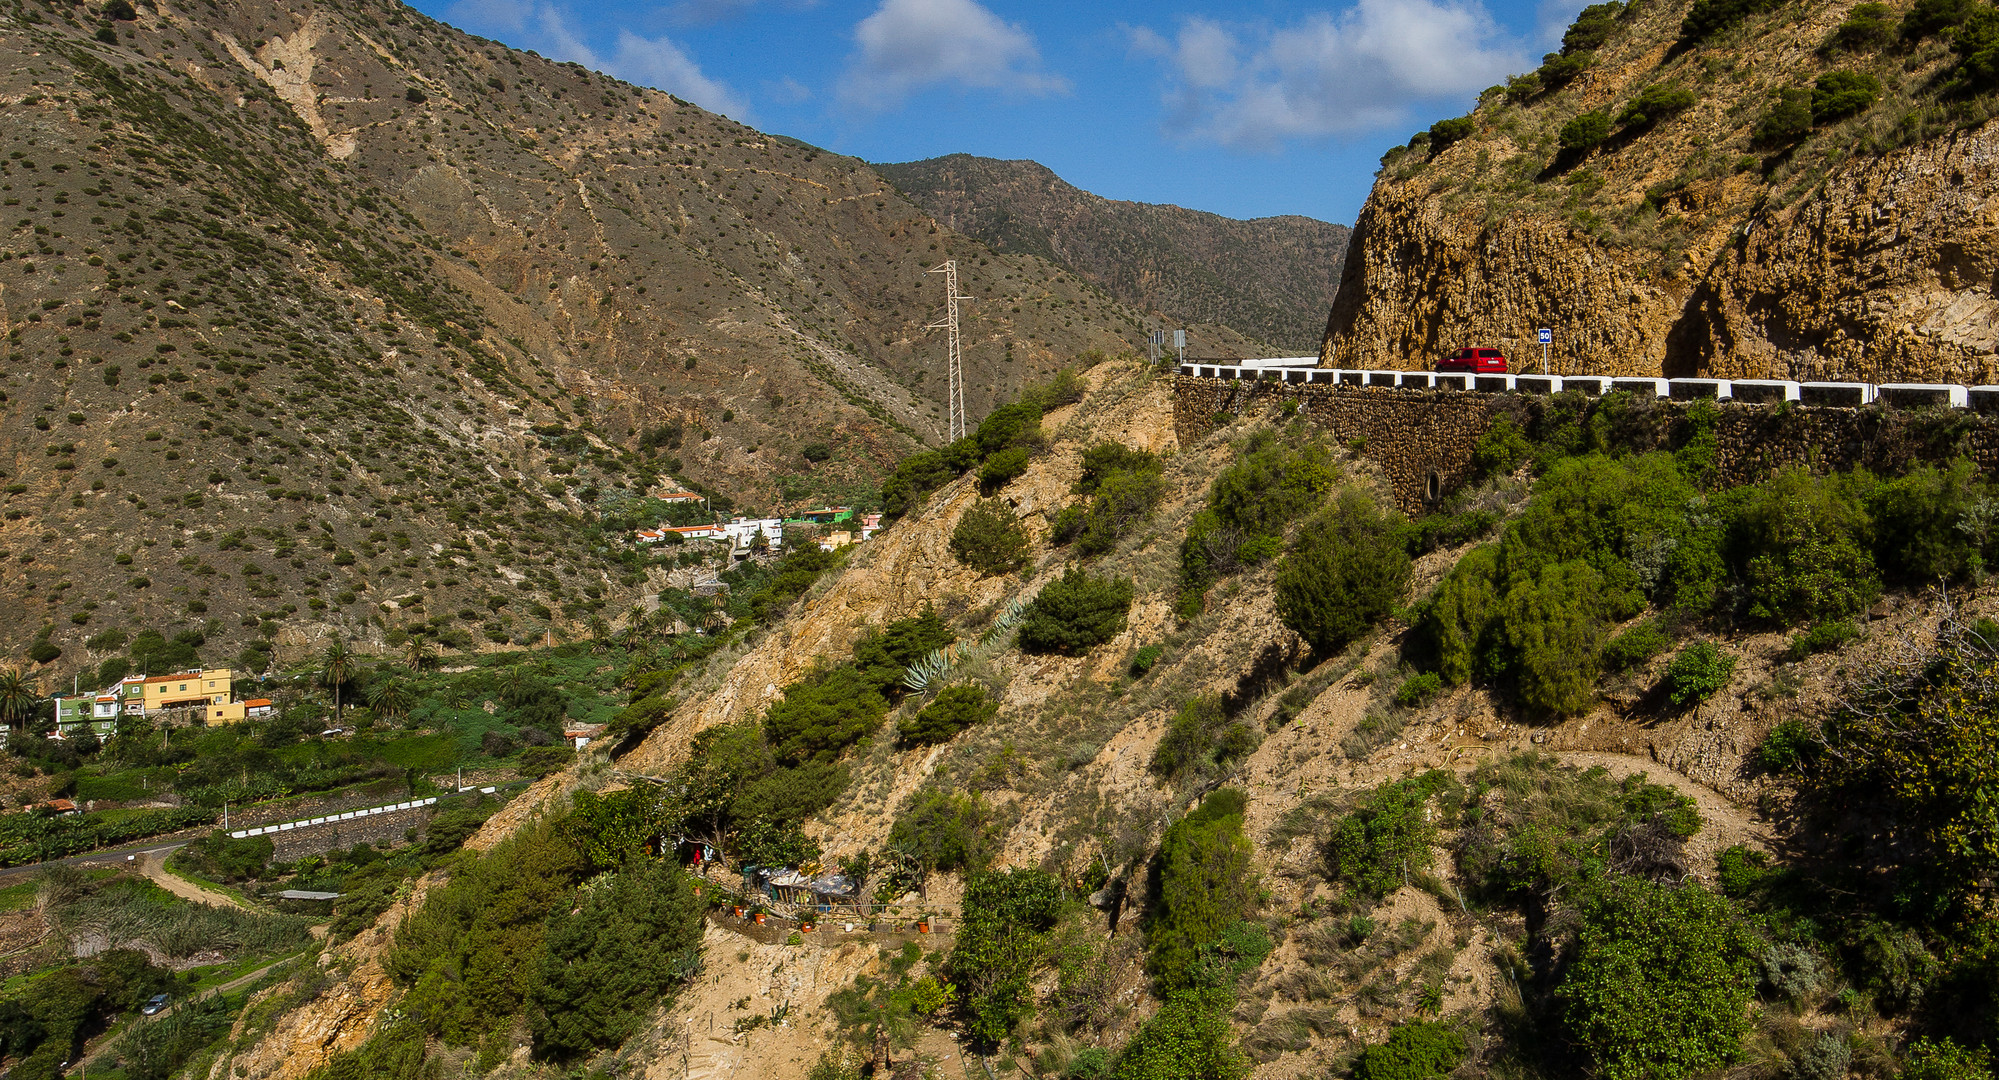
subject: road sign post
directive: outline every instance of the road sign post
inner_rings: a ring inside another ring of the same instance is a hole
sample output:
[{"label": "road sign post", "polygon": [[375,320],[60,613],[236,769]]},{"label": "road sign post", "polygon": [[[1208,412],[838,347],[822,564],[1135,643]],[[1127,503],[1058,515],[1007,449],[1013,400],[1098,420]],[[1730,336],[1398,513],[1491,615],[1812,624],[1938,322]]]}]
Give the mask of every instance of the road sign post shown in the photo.
[{"label": "road sign post", "polygon": [[1179,362],[1184,365],[1186,345],[1186,330],[1177,328],[1173,333],[1173,339]]},{"label": "road sign post", "polygon": [[1548,328],[1540,328],[1538,332],[1538,339],[1543,349],[1544,358],[1543,367],[1543,375],[1547,376],[1549,372],[1549,350],[1552,340],[1552,330]]}]

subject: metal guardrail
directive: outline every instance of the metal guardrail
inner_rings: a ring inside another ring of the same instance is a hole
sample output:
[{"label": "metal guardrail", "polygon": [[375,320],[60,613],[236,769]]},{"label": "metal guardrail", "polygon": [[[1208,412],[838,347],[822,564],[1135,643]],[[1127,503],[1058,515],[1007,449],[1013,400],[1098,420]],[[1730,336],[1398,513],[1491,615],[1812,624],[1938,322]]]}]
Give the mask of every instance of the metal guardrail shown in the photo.
[{"label": "metal guardrail", "polygon": [[1550,394],[1576,390],[1593,397],[1619,391],[1675,401],[1712,400],[1751,404],[1794,402],[1809,406],[1862,407],[1876,403],[1892,408],[1941,407],[1999,413],[1999,385],[1921,384],[1883,384],[1747,379],[1672,379],[1649,377],[1569,376],[1354,369],[1183,364],[1178,371],[1183,376],[1231,381],[1272,382],[1299,385],[1341,385],[1373,388]]}]

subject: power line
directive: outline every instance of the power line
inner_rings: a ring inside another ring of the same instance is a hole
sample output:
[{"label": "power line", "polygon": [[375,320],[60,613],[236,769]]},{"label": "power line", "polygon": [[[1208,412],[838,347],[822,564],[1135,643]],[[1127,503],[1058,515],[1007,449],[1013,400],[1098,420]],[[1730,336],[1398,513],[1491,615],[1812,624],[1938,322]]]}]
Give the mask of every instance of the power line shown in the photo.
[{"label": "power line", "polygon": [[947,260],[942,265],[927,272],[932,274],[941,273],[945,275],[946,293],[946,316],[942,323],[930,324],[927,328],[943,328],[948,330],[948,369],[949,401],[948,438],[952,443],[967,436],[965,412],[958,301],[974,299],[958,293],[956,260]]}]

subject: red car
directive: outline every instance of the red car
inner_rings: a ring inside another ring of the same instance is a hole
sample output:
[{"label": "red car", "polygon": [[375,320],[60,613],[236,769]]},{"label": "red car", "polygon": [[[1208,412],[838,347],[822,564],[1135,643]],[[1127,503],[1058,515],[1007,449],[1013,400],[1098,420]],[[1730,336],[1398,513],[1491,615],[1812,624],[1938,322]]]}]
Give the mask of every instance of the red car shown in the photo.
[{"label": "red car", "polygon": [[1477,374],[1505,374],[1509,371],[1507,358],[1497,349],[1466,347],[1438,361],[1435,369],[1440,372],[1465,372]]}]

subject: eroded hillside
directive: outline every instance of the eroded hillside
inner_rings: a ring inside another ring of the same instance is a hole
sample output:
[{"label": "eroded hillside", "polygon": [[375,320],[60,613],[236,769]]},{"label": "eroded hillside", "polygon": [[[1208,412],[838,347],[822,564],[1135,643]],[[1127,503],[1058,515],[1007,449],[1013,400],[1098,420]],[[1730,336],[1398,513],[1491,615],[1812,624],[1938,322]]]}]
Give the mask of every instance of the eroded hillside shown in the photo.
[{"label": "eroded hillside", "polygon": [[[1895,701],[1985,700],[1989,596],[1923,592],[1923,574],[1959,578],[1991,543],[1949,492],[1985,489],[1962,468],[1890,480],[1786,472],[1730,489],[1715,486],[1700,417],[1647,426],[1620,402],[1523,399],[1480,449],[1487,473],[1458,502],[1409,523],[1390,510],[1379,473],[1281,408],[1174,431],[1170,378],[1127,361],[1095,367],[1079,400],[1002,415],[974,457],[844,565],[828,567],[766,631],[735,631],[698,667],[629,677],[633,740],[597,751],[489,823],[487,862],[458,867],[441,922],[395,933],[399,1017],[442,1041],[433,1058],[526,1077],[575,1061],[710,1076],[850,1076],[923,1062],[1043,1076],[1361,1076],[1413,1059],[1411,1075],[1565,1075],[1574,1067],[1687,1077],[1745,1055],[1792,1076],[1819,1065],[1927,1068],[1991,1040],[1981,868],[1907,858],[1945,842],[1920,814],[1958,814],[1884,778],[1880,748],[1918,729]],[[715,844],[730,864],[708,874],[701,975],[578,1052],[545,997],[496,995],[520,1019],[468,1022],[450,972],[484,955],[473,899],[512,904],[538,888],[493,875],[577,845],[584,868],[547,864],[578,882],[648,829]],[[845,873],[885,915],[824,913],[810,932],[741,884],[739,864]],[[408,1068],[409,1030],[381,1026],[338,1070]],[[1950,746],[1988,746],[1990,725],[1954,726]],[[774,907],[766,925],[737,919],[734,903]]]},{"label": "eroded hillside", "polygon": [[1137,347],[1138,315],[1036,256],[999,254],[940,226],[860,162],[760,133],[661,94],[472,38],[393,4],[329,3],[10,5],[0,12],[0,182],[8,209],[0,297],[7,366],[0,412],[0,591],[15,612],[0,640],[18,658],[38,635],[64,655],[37,671],[53,681],[104,658],[81,643],[106,629],[204,632],[211,661],[248,647],[295,656],[342,635],[383,647],[409,627],[462,648],[547,638],[659,590],[622,550],[641,494],[682,480],[747,510],[866,500],[895,461],[944,430],[934,320],[942,285],[925,271],[956,257],[967,292],[967,387],[973,416],[1081,353]]}]

